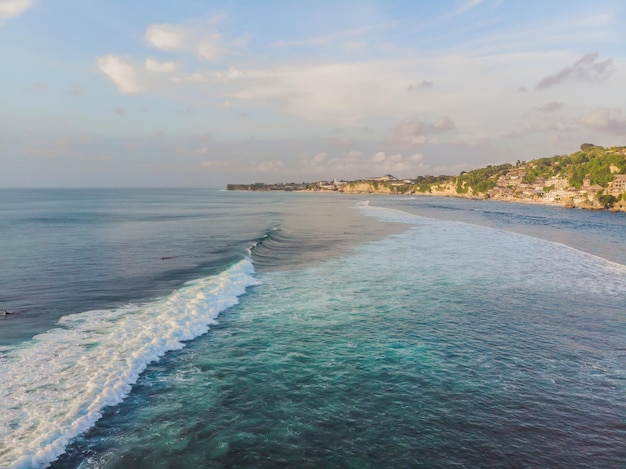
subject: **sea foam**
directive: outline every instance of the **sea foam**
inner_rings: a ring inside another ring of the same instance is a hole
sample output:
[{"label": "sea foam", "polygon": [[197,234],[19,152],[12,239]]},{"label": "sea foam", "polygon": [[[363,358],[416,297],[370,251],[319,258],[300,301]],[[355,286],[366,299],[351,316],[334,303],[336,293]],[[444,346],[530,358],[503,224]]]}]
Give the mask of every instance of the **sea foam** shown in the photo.
[{"label": "sea foam", "polygon": [[248,257],[218,275],[189,282],[168,296],[154,302],[142,305],[132,305],[112,310],[89,311],[62,317],[56,328],[37,336],[30,342],[19,347],[5,349],[0,359],[0,372],[3,382],[0,400],[0,467],[17,468],[45,467],[62,453],[71,439],[90,428],[100,417],[104,407],[114,405],[123,400],[146,366],[169,351],[184,347],[184,342],[205,333],[215,321],[220,312],[236,304],[248,286],[258,284],[251,261]]},{"label": "sea foam", "polygon": [[[520,276],[519,281],[527,284],[544,282],[542,275],[560,279],[557,288],[571,288],[578,292],[590,290],[611,295],[626,295],[626,266],[564,244],[528,235],[460,221],[440,220],[405,212],[397,209],[373,206],[367,201],[357,204],[357,208],[365,215],[374,217],[384,222],[412,225],[416,229],[426,230],[428,237],[412,237],[412,241],[418,244],[413,248],[434,249],[443,239],[447,240],[449,259],[465,259],[467,246],[471,246],[474,255],[479,255],[471,264],[473,271],[478,271],[482,267],[492,269],[489,259],[499,250],[500,267],[504,269],[508,275]],[[528,256],[520,256],[518,252],[533,253]],[[464,268],[463,261],[454,268]],[[409,244],[403,243],[404,248],[410,248]]]}]

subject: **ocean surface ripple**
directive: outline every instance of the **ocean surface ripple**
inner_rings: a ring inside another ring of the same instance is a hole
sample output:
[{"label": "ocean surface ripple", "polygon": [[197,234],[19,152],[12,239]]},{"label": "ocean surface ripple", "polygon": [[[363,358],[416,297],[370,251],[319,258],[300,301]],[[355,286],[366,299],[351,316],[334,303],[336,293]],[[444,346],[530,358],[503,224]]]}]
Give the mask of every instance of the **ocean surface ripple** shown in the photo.
[{"label": "ocean surface ripple", "polygon": [[0,292],[1,307],[25,312],[0,321],[0,468],[343,467],[551,467],[624,468],[626,461],[626,267],[624,218],[577,211],[441,199],[367,198],[318,194],[254,194],[201,191],[89,191],[83,192],[25,191],[0,199],[0,216],[13,222],[0,226],[2,242],[0,280],[11,287]]},{"label": "ocean surface ripple", "polygon": [[249,291],[210,333],[145,371],[128,399],[109,412],[83,437],[78,438],[55,467],[112,467],[318,467],[623,467],[626,436],[626,345],[623,300],[626,294],[626,267],[565,246],[524,235],[452,221],[441,221],[362,204],[360,211],[385,221],[409,225],[409,230],[354,248],[354,252],[295,270],[272,269],[259,275],[262,284]]}]

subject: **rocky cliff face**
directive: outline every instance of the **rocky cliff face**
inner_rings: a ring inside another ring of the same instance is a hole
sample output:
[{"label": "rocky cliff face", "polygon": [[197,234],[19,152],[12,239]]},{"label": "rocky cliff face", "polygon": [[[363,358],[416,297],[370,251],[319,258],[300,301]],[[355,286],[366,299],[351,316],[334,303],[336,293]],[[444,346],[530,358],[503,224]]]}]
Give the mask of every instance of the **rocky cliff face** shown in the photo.
[{"label": "rocky cliff face", "polygon": [[[430,195],[443,196],[452,196],[456,197],[459,196],[456,189],[456,185],[450,181],[446,183],[442,183],[438,185],[431,187]],[[470,190],[471,193],[471,187]]]},{"label": "rocky cliff face", "polygon": [[395,186],[387,184],[379,184],[369,181],[364,181],[360,182],[354,182],[346,185],[338,189],[338,192],[358,194],[404,194],[409,195],[413,194],[422,195],[453,196],[467,196],[472,197],[473,195],[470,187],[468,194],[460,195],[457,193],[455,184],[452,182],[445,182],[431,188],[430,192],[426,193],[418,192],[414,186],[408,185],[401,185]]},{"label": "rocky cliff face", "polygon": [[385,185],[375,185],[369,182],[357,182],[353,183],[347,184],[338,190],[344,193],[367,194],[372,193],[389,194],[394,193],[391,188]]},{"label": "rocky cliff face", "polygon": [[[509,194],[498,193],[491,196],[487,193],[476,193],[469,186],[467,193],[458,193],[456,183],[452,180],[431,186],[430,192],[419,192],[416,186],[406,185],[395,185],[364,181],[352,182],[334,190],[342,193],[359,194],[398,194],[455,197],[481,199],[492,198],[496,200],[511,202],[534,203],[548,205],[558,205],[570,208],[576,208],[598,210],[606,208],[596,199],[578,195],[554,200],[545,198],[535,194],[525,196],[513,193]],[[613,205],[611,211],[626,212],[626,200],[621,200]]]}]

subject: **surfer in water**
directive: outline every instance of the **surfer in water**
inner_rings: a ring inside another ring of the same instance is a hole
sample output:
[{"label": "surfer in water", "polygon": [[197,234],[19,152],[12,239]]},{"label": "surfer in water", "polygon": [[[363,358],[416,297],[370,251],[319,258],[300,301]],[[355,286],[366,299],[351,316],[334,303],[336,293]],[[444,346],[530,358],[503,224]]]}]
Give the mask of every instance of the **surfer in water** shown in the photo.
[{"label": "surfer in water", "polygon": [[9,315],[15,314],[19,314],[19,312],[10,312],[6,310],[3,311],[3,316],[5,317]]}]

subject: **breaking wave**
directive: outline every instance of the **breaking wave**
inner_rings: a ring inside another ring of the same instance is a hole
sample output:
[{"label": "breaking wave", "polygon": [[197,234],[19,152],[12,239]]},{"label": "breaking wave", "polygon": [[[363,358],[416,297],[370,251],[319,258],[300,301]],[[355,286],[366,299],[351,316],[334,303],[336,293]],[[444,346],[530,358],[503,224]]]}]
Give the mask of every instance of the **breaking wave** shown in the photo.
[{"label": "breaking wave", "polygon": [[4,381],[1,393],[0,432],[4,438],[0,445],[0,467],[21,468],[45,467],[63,453],[70,440],[90,428],[100,418],[104,407],[115,405],[122,401],[147,365],[157,360],[167,352],[184,347],[184,342],[203,334],[214,324],[219,313],[236,304],[247,287],[258,284],[252,260],[248,257],[219,274],[189,282],[166,297],[143,305],[130,305],[116,309],[89,311],[62,317],[55,328],[18,347],[5,347],[0,350],[0,375]]}]

